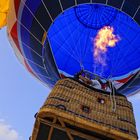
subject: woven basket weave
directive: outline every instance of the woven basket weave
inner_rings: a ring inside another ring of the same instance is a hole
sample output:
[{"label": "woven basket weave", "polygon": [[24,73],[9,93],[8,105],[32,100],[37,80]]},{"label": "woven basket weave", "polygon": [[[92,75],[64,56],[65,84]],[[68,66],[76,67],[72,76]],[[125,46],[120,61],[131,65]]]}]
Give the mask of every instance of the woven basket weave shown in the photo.
[{"label": "woven basket weave", "polygon": [[[40,110],[37,116],[37,118],[33,132],[32,140],[40,140],[38,139],[37,138],[37,133],[39,130],[39,120],[43,120],[44,118],[44,123],[47,116],[51,116],[53,118],[57,118],[63,121],[64,124],[67,123],[76,127],[92,132],[94,132],[99,135],[105,136],[109,139],[124,140],[137,140],[137,135],[134,116],[133,113],[133,109],[131,104],[127,99],[125,96],[120,95],[116,95],[115,98],[116,105],[116,109],[117,110],[113,111],[112,106],[112,101],[110,97],[110,94],[102,91],[90,88],[80,83],[79,82],[69,78],[65,78],[67,79],[59,80],[49,95],[43,106]],[[95,139],[96,135],[92,138],[90,134],[89,138],[83,137],[86,139],[91,139]],[[71,132],[68,133],[71,134]],[[65,128],[67,127],[66,125]]]}]

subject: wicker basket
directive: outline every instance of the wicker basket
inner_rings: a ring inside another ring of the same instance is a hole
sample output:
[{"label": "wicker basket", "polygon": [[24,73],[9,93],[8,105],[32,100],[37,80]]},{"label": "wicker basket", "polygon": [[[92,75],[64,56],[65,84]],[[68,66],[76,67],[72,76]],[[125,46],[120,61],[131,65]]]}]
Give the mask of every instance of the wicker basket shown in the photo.
[{"label": "wicker basket", "polygon": [[[65,140],[69,139],[72,140],[76,139],[81,140],[111,140],[115,139],[116,140],[138,140],[137,135],[134,116],[133,113],[133,109],[131,104],[126,97],[119,94],[115,95],[116,110],[114,111],[112,108],[112,101],[109,93],[88,87],[79,82],[69,78],[65,78],[67,79],[59,80],[49,95],[46,101],[41,109],[37,115],[36,121],[31,139],[34,140]],[[59,136],[56,138],[57,134]]]}]

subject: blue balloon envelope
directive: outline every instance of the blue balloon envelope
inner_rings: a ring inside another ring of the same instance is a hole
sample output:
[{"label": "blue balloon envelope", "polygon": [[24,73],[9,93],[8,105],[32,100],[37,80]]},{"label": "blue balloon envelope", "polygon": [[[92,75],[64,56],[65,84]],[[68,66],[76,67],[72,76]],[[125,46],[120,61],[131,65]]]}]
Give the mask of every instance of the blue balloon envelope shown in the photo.
[{"label": "blue balloon envelope", "polygon": [[[17,30],[17,38],[13,37],[12,30],[9,32],[13,40],[18,40],[18,48],[20,48],[20,52],[24,60],[24,64],[33,75],[41,81],[47,85],[52,88],[56,82],[64,76],[72,77],[78,72],[82,69],[98,75],[106,79],[113,80],[115,85],[119,84],[118,91],[126,95],[130,95],[136,91],[140,89],[140,82],[138,73],[140,66],[140,56],[139,58],[140,50],[140,26],[129,16],[123,12],[117,9],[107,5],[99,4],[79,4],[75,6],[69,6],[69,7],[62,5],[57,6],[60,2],[53,3],[44,1],[37,0],[34,4],[29,0],[25,1],[27,2],[22,2],[18,5],[19,7],[17,14],[17,19],[15,27]],[[113,47],[107,46],[107,51],[103,54],[101,56],[105,63],[104,64],[97,62],[94,55],[95,51],[95,45],[94,40],[97,36],[100,30],[105,27],[113,28],[113,33],[118,38],[118,40]],[[56,5],[56,8],[52,9],[52,6]],[[133,79],[130,84],[130,79]],[[129,82],[129,84],[124,84]]]}]

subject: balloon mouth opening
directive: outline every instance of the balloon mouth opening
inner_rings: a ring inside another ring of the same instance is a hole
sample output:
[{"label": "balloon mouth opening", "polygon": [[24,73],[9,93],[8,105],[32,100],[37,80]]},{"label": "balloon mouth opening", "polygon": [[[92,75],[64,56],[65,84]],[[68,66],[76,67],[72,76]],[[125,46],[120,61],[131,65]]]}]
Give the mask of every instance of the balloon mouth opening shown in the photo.
[{"label": "balloon mouth opening", "polygon": [[[113,68],[109,59],[113,59],[113,61],[118,58],[109,58],[110,52],[113,53],[120,47],[120,43],[124,40],[123,36],[118,31],[118,26],[114,25],[119,21],[120,16],[124,16],[124,14],[115,8],[113,7],[102,4],[89,4],[85,3],[87,4],[80,4],[71,8],[67,9],[56,18],[51,26],[48,31],[48,40],[52,49],[52,52],[57,65],[60,71],[65,71],[62,66],[62,62],[60,61],[61,51],[67,56],[72,58],[73,61],[75,61],[75,65],[74,65],[76,68],[75,72],[73,72],[69,73],[69,69],[65,72],[71,75],[72,75],[81,69],[84,69],[106,78],[111,77],[111,78],[121,76],[124,74],[129,74],[127,73],[122,73],[121,71],[121,74],[111,73],[115,71],[115,72],[120,71],[115,67],[114,66],[115,70],[109,70],[108,69],[111,65],[111,69]],[[84,47],[90,47],[90,49],[88,53],[90,56],[86,56],[82,57],[80,56],[84,55],[83,50],[88,50]],[[90,58],[90,60],[92,64],[87,66],[86,62],[87,62],[86,58]],[[100,34],[101,29],[102,31],[107,34],[105,36],[101,35]],[[76,52],[75,52],[70,48],[70,44],[72,45],[71,48],[75,48]],[[86,39],[84,40],[86,41],[79,39],[81,38]],[[78,33],[79,37],[77,37],[76,33]],[[78,44],[78,46],[74,46],[74,44]],[[84,45],[85,41],[88,43]],[[101,50],[103,47],[103,51]],[[93,57],[96,56],[96,58]],[[78,41],[75,40],[77,39]],[[96,53],[95,51],[96,48]],[[59,54],[60,56],[57,55]],[[98,58],[97,56],[98,53]]]},{"label": "balloon mouth opening", "polygon": [[[52,39],[50,34],[53,29],[53,27],[57,25],[59,21],[60,20],[66,22],[65,19],[67,17],[71,15],[67,14],[70,12],[68,11],[73,11],[72,15],[73,14],[75,18],[74,20],[76,20],[79,25],[83,28],[87,29],[88,30],[94,30],[98,32],[99,31],[103,29],[101,28],[109,27],[111,30],[113,27],[111,25],[114,20],[115,20],[117,15],[119,12],[118,10],[109,6],[102,4],[98,4],[92,3],[94,4],[89,4],[85,3],[87,4],[80,4],[77,6],[75,6],[66,10],[57,17],[54,21],[52,25],[48,31],[48,34],[47,43],[49,42],[51,46]],[[99,66],[100,64],[104,66],[104,64],[96,61],[99,57],[96,56],[96,59],[95,56],[95,43],[93,43],[93,40],[95,40],[96,36],[89,36],[90,43],[91,43],[93,47],[92,48],[93,53],[92,54],[92,58],[94,59],[96,66],[98,62]],[[89,71],[89,69],[86,69],[82,63],[81,61],[80,66],[80,68]],[[117,36],[116,38],[115,45],[110,45],[114,47],[118,41]],[[52,48],[53,55],[55,53]],[[109,43],[105,43],[107,44],[106,47],[107,49],[107,47]],[[112,30],[112,35],[110,36],[114,36]],[[70,31],[70,27],[68,27],[69,29]],[[101,61],[104,62],[105,60]],[[103,41],[102,45],[104,43]],[[100,74],[96,73],[97,74],[99,75]],[[71,20],[70,18],[69,21]],[[64,15],[64,19],[63,17]],[[60,34],[62,34],[61,32]],[[110,40],[109,42],[111,42]]]}]

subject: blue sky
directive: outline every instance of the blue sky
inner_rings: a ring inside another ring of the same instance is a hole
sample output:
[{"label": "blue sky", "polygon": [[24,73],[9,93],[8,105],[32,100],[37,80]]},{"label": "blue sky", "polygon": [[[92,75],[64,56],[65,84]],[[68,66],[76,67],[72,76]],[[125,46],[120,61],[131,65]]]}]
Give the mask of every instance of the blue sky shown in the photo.
[{"label": "blue sky", "polygon": [[[28,140],[29,136],[31,135],[34,122],[34,114],[37,112],[44,102],[49,93],[49,90],[28,73],[25,69],[20,63],[16,57],[12,48],[7,38],[6,30],[5,28],[1,30],[0,31],[0,140]],[[129,99],[133,104],[136,121],[137,126],[137,130],[139,134],[139,138],[140,136],[140,96],[139,94],[130,98]]]}]

